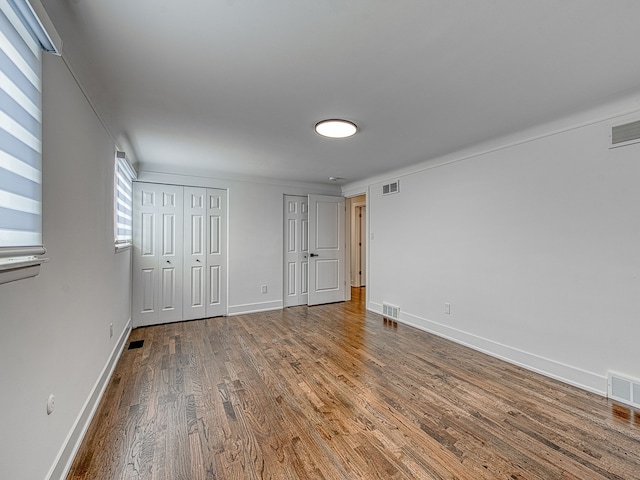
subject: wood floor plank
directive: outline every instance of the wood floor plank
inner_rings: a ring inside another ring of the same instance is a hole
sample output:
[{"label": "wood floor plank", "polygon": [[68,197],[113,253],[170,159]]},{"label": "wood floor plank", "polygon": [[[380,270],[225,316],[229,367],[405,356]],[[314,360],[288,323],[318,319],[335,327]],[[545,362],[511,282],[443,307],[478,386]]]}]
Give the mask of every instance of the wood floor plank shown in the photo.
[{"label": "wood floor plank", "polygon": [[354,289],[352,302],[312,307],[300,307],[236,317],[223,317],[142,328],[132,331],[130,340],[144,340],[143,348],[124,351],[67,479],[203,480],[250,479],[415,479],[640,480],[640,412],[418,330],[386,320],[363,309],[363,289]]}]

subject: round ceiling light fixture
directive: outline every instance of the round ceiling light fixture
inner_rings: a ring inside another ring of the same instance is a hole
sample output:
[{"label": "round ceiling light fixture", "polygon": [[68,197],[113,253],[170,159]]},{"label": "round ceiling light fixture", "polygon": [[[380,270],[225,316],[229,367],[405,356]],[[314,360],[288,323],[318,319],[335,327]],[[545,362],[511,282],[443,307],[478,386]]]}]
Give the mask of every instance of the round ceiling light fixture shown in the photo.
[{"label": "round ceiling light fixture", "polygon": [[358,131],[358,127],[352,122],[341,119],[328,119],[318,122],[315,126],[315,131],[320,135],[331,138],[346,138],[354,135]]}]

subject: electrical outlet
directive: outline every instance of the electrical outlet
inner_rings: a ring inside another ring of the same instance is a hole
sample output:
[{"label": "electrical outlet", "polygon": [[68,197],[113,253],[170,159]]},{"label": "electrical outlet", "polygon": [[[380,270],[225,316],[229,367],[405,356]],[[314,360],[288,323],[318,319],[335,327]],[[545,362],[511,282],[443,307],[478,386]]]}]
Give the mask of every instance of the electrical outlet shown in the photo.
[{"label": "electrical outlet", "polygon": [[109,329],[110,327],[110,338],[114,337],[113,336],[113,325],[111,322]]},{"label": "electrical outlet", "polygon": [[262,294],[266,294],[267,292],[267,285],[261,285],[261,292]]},{"label": "electrical outlet", "polygon": [[450,314],[451,312],[451,304],[449,303],[445,303],[444,306],[444,313],[446,314]]}]

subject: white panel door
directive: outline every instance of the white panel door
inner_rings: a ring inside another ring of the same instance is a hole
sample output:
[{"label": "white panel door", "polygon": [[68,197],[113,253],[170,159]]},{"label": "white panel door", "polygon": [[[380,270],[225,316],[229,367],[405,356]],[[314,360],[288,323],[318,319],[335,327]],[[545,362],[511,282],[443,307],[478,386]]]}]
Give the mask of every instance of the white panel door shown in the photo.
[{"label": "white panel door", "polygon": [[157,234],[158,216],[158,190],[157,185],[133,182],[134,206],[133,231],[133,291],[132,314],[134,327],[158,323],[159,250]]},{"label": "white panel door", "polygon": [[207,273],[206,269],[207,227],[207,190],[204,188],[184,187],[184,268],[183,301],[183,320],[206,318],[206,303],[207,294],[206,283]]},{"label": "white panel door", "polygon": [[159,234],[160,244],[160,253],[159,258],[161,274],[160,278],[159,315],[159,323],[166,323],[182,320],[183,251],[183,187],[171,185],[160,185],[158,203],[160,226]]},{"label": "white panel door", "polygon": [[309,286],[308,305],[314,305],[341,301],[345,300],[345,270],[344,266],[345,248],[344,220],[345,204],[344,198],[328,196],[308,195],[309,209],[309,224],[308,228],[309,240]]},{"label": "white panel door", "polygon": [[227,287],[227,191],[223,190],[152,184],[136,182],[134,186],[134,236],[133,321],[134,327],[222,315],[226,315]]},{"label": "white panel door", "polygon": [[150,184],[134,182],[133,259],[133,327],[178,321],[182,320],[183,237],[183,188],[178,186]]},{"label": "white panel door", "polygon": [[308,198],[304,196],[285,195],[284,200],[284,271],[285,275],[284,288],[284,307],[306,305],[308,301]]},{"label": "white panel door", "polygon": [[207,219],[206,224],[207,231],[206,240],[206,277],[205,281],[206,291],[206,317],[212,317],[226,315],[227,283],[227,194],[226,190],[214,189],[207,189],[206,194]]}]

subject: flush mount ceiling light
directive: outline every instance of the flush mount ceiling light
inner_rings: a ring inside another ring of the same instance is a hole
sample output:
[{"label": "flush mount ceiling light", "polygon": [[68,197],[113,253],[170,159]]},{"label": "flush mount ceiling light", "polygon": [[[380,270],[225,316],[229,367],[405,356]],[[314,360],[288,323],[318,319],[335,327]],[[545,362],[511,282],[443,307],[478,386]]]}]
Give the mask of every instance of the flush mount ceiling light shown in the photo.
[{"label": "flush mount ceiling light", "polygon": [[344,138],[352,136],[358,131],[357,126],[352,122],[340,119],[328,119],[317,123],[315,126],[315,131],[320,135],[331,138]]}]

